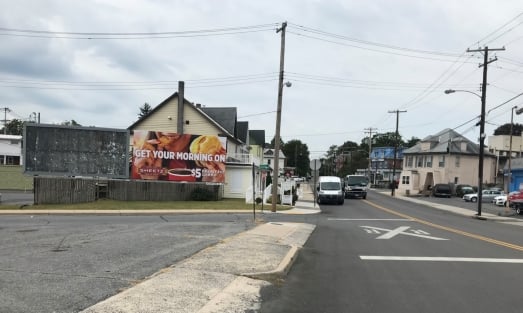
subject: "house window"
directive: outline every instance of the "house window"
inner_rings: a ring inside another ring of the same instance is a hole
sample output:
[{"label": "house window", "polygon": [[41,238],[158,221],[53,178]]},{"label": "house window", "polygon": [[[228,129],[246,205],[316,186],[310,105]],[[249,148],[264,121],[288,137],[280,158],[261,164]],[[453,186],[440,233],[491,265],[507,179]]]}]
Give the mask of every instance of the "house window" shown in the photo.
[{"label": "house window", "polygon": [[405,185],[409,185],[410,183],[410,176],[402,176],[402,184]]},{"label": "house window", "polygon": [[438,163],[439,167],[445,167],[445,155],[441,155],[443,156],[439,156],[439,161]]},{"label": "house window", "polygon": [[407,167],[412,167],[413,165],[413,157],[411,156],[407,156]]},{"label": "house window", "polygon": [[271,163],[271,159],[268,159],[267,162],[269,166]]},{"label": "house window", "polygon": [[431,155],[432,156],[427,156],[426,159],[426,167],[428,168],[432,168],[432,166],[433,156]]},{"label": "house window", "polygon": [[417,159],[417,167],[423,167],[424,157],[425,156],[418,156]]},{"label": "house window", "polygon": [[455,158],[455,167],[458,168],[460,167],[460,157],[458,154]]}]

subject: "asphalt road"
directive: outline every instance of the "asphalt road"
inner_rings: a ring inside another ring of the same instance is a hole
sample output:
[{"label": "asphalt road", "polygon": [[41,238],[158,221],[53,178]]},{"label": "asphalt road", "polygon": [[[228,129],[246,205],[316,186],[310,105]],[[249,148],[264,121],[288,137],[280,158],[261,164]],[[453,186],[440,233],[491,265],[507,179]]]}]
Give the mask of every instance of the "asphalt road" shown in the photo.
[{"label": "asphalt road", "polygon": [[[399,211],[418,218],[473,234],[479,234],[505,242],[521,245],[521,228],[497,222],[475,220],[371,192],[367,201],[348,198],[343,206],[330,205],[322,206],[323,214],[305,215],[266,214],[257,216],[262,220],[300,222],[318,225],[299,257],[286,282],[264,289],[262,312],[411,312],[403,309],[411,305],[420,309],[415,312],[435,312],[428,307],[448,296],[451,301],[440,312],[453,308],[453,312],[486,312],[483,308],[494,309],[500,312],[513,312],[521,280],[512,280],[517,270],[514,264],[488,264],[472,262],[422,262],[362,260],[361,255],[426,256],[477,256],[521,258],[521,252],[428,225],[406,220],[395,215],[377,208],[373,204]],[[202,249],[254,226],[251,214],[131,216],[0,216],[0,312],[39,312],[68,313],[77,312],[132,286],[156,272],[190,256]],[[426,201],[466,207],[474,212],[478,205],[455,198],[422,198]],[[31,201],[32,193],[10,193],[10,201]],[[483,203],[484,212],[506,212],[505,208]],[[391,238],[375,240],[384,229],[400,232]],[[436,240],[402,234],[415,232],[448,240]],[[492,285],[503,286],[502,292],[493,292]],[[510,297],[500,305],[500,298]],[[471,304],[466,306],[467,301],[478,302]]]},{"label": "asphalt road", "polygon": [[125,216],[0,216],[0,312],[19,313],[33,312],[46,313],[69,313],[78,312],[133,285],[156,272],[190,256],[197,252],[226,238],[253,227],[252,216],[247,214],[230,214],[206,215]]},{"label": "asphalt road", "polygon": [[307,242],[284,282],[280,285],[265,287],[262,291],[262,306],[260,312],[357,312],[361,313],[370,312],[406,313],[415,312],[521,312],[520,290],[523,283],[523,276],[519,272],[523,258],[523,229],[521,223],[509,223],[490,220],[485,221],[440,210],[372,192],[366,200],[347,200],[344,205],[321,205],[322,213],[318,219],[316,229]]}]

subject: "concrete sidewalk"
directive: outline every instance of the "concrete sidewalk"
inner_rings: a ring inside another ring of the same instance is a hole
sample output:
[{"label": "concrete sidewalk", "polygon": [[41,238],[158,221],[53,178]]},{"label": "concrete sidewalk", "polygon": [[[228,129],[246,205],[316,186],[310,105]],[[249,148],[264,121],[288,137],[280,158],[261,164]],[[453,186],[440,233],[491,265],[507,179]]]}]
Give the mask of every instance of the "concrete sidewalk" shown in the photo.
[{"label": "concrete sidewalk", "polygon": [[260,289],[277,281],[286,274],[296,257],[299,250],[305,243],[315,228],[315,225],[300,223],[267,223],[229,238],[218,244],[203,250],[191,257],[159,272],[135,286],[105,300],[81,312],[83,313],[134,312],[164,313],[169,312],[191,313],[230,312],[246,312],[260,307]]}]

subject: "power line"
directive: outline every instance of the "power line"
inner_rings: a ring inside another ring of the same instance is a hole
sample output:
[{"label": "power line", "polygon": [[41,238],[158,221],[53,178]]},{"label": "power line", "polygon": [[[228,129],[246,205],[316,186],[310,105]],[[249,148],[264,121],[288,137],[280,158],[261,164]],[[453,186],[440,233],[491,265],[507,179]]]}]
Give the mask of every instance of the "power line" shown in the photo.
[{"label": "power line", "polygon": [[[486,39],[492,36],[496,33],[516,20],[523,15],[523,13],[519,13],[513,18],[487,35],[482,39],[478,41],[478,45],[482,42],[488,40]],[[518,24],[507,31],[506,31],[487,42],[484,42],[485,45],[499,38],[503,35],[514,29],[516,27],[522,24],[523,22],[518,23]]]},{"label": "power line", "polygon": [[177,31],[155,32],[67,32],[10,28],[0,27],[0,35],[7,36],[25,37],[46,38],[79,39],[139,39],[158,39],[184,37],[196,37],[239,34],[266,31],[275,30],[277,26],[276,22],[271,24],[264,24],[248,26],[224,28],[207,29],[199,30]]},{"label": "power line", "polygon": [[414,53],[421,54],[426,54],[442,56],[453,57],[459,56],[459,54],[455,53],[441,52],[415,49],[397,46],[381,43],[368,41],[349,37],[342,35],[335,34],[320,30],[300,25],[289,23],[291,25],[302,31],[311,33],[323,36],[330,37],[346,41],[372,46],[394,50]]}]

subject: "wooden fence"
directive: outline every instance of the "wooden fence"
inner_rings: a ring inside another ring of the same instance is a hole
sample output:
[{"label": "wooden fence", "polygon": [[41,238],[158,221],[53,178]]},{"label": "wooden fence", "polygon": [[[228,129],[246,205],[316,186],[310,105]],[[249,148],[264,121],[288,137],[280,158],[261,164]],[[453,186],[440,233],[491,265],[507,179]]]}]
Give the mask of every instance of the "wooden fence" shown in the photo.
[{"label": "wooden fence", "polygon": [[192,195],[195,190],[202,190],[212,193],[212,200],[217,201],[223,198],[224,191],[223,184],[191,183],[136,180],[108,179],[85,178],[69,177],[52,177],[34,176],[34,194],[35,204],[69,204],[76,203],[93,202],[99,199],[108,199],[124,201],[184,201],[193,200]]}]

